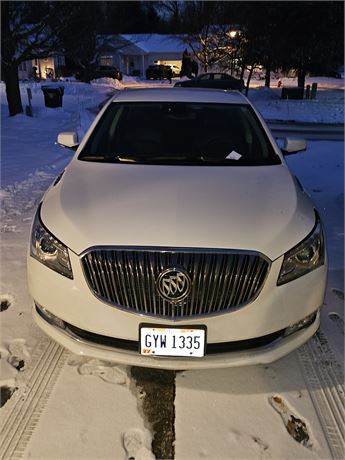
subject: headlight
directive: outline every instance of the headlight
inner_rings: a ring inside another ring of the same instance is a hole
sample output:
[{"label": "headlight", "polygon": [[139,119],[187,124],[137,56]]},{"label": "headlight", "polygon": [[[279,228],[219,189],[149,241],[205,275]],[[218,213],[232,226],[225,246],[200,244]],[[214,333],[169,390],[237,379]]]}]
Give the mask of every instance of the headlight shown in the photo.
[{"label": "headlight", "polygon": [[73,280],[73,275],[67,247],[54,237],[42,224],[39,217],[40,209],[37,212],[33,223],[30,248],[30,255],[51,269]]},{"label": "headlight", "polygon": [[278,279],[277,285],[281,285],[300,277],[324,264],[324,240],[322,227],[320,219],[316,212],[316,223],[311,233],[299,244],[285,254],[283,262]]}]

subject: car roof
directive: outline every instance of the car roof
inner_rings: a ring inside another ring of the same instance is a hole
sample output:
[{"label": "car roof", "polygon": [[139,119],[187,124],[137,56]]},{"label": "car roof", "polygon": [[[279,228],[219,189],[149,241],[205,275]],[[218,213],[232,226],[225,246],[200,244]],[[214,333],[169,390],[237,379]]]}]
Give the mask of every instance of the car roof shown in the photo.
[{"label": "car roof", "polygon": [[216,103],[243,104],[249,104],[248,100],[239,92],[237,91],[202,88],[172,87],[174,88],[151,88],[129,89],[119,92],[113,97],[113,101],[120,102],[147,102],[151,101],[168,102],[193,102]]}]

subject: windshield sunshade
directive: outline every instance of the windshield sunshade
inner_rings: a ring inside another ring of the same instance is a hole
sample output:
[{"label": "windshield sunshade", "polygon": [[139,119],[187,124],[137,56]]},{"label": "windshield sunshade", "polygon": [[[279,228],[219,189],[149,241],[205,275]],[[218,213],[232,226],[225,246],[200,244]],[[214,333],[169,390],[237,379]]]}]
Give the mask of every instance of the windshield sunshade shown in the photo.
[{"label": "windshield sunshade", "polygon": [[279,164],[280,160],[274,151],[259,121],[250,106],[238,104],[228,104],[169,102],[114,103],[106,110],[79,156],[80,160],[89,161],[160,164],[209,165],[262,165]]}]

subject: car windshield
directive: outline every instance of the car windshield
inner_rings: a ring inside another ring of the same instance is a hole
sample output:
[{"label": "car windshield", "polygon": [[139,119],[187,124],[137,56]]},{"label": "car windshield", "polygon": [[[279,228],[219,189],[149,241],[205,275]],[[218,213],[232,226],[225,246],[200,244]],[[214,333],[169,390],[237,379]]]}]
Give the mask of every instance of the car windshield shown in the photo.
[{"label": "car windshield", "polygon": [[148,164],[219,165],[236,166],[245,165],[254,166],[280,164],[280,158],[274,151],[270,142],[255,113],[249,105],[241,104],[200,103],[188,102],[115,102],[110,104],[87,141],[78,158],[85,161],[138,163]]}]

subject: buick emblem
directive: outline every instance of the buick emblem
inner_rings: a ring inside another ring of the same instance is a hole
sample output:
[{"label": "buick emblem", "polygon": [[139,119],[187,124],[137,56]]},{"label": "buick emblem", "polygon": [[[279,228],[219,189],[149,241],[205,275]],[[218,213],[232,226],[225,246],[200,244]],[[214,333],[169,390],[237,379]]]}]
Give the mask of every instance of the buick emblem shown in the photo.
[{"label": "buick emblem", "polygon": [[177,268],[169,268],[160,273],[157,279],[157,289],[160,296],[167,300],[171,302],[178,302],[187,297],[190,292],[191,288],[191,281],[189,276],[183,269]]}]

